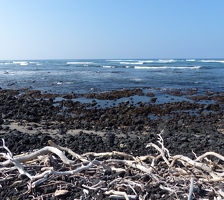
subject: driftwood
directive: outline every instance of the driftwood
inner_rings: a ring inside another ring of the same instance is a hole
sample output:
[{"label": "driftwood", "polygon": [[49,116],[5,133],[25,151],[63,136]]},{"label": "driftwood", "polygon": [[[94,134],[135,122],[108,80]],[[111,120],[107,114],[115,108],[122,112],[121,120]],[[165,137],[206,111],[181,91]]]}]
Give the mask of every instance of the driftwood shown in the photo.
[{"label": "driftwood", "polygon": [[[145,148],[152,148],[159,152],[155,155],[146,155],[135,157],[126,153],[114,151],[115,152],[106,152],[100,153],[90,152],[80,155],[68,148],[60,146],[49,140],[49,146],[43,148],[33,152],[21,155],[14,156],[2,139],[2,143],[0,157],[0,184],[3,185],[8,181],[15,180],[14,186],[21,182],[21,176],[27,178],[27,187],[26,192],[20,194],[20,197],[25,195],[29,199],[35,199],[47,197],[66,197],[72,194],[72,189],[78,188],[83,192],[79,199],[97,199],[97,197],[90,197],[93,193],[99,195],[101,194],[101,198],[116,199],[150,199],[150,192],[154,187],[161,191],[160,199],[165,199],[169,197],[171,199],[192,199],[196,197],[207,198],[212,193],[215,199],[222,199],[224,196],[224,191],[219,186],[220,182],[222,185],[224,180],[223,166],[214,164],[208,157],[214,157],[223,162],[224,157],[214,152],[208,152],[198,157],[194,160],[182,155],[178,155],[172,156],[163,144],[163,139],[159,133],[158,138],[159,146],[153,143],[149,143]],[[42,187],[46,188],[56,184],[61,187],[56,189],[51,193],[35,194],[34,190]],[[79,180],[85,182],[80,186],[76,186]],[[93,178],[99,182],[92,183]],[[90,156],[95,159],[89,161]],[[69,181],[63,180],[65,176]],[[144,181],[144,177],[149,177],[145,180]]]}]

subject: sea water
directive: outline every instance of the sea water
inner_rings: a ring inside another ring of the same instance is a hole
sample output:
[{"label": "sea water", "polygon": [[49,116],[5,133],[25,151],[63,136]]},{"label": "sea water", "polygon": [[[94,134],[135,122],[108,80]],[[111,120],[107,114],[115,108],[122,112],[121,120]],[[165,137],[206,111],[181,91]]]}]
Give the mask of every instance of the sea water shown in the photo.
[{"label": "sea water", "polygon": [[4,60],[0,61],[0,87],[3,89],[19,89],[28,88],[48,92],[61,94],[72,93],[78,94],[95,93],[115,90],[126,89],[141,88],[155,91],[179,89],[181,90],[196,89],[199,91],[205,91],[224,92],[224,59],[84,59],[69,59],[67,60]]}]

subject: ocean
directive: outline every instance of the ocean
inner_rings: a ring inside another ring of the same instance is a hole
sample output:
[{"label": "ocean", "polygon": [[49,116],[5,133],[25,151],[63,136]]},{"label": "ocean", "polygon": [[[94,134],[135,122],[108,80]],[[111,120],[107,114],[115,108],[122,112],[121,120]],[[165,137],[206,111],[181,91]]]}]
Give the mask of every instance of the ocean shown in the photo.
[{"label": "ocean", "polygon": [[67,60],[4,60],[0,61],[0,87],[3,89],[19,89],[28,88],[45,92],[63,94],[71,93],[72,92],[77,94],[96,93],[124,89],[141,88],[152,92],[156,92],[170,90],[184,90],[195,89],[200,92],[210,91],[213,92],[224,92],[224,59],[84,59],[69,59]]}]

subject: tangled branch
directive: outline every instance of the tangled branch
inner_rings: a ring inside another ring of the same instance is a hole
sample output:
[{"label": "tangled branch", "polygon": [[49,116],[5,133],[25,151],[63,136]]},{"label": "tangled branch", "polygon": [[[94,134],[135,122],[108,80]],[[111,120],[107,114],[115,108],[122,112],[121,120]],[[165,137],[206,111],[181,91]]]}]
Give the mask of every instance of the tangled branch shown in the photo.
[{"label": "tangled branch", "polygon": [[[154,148],[160,155],[148,155],[136,157],[123,152],[108,152],[100,153],[90,152],[80,155],[65,147],[60,146],[49,140],[49,145],[31,153],[21,155],[13,156],[12,152],[8,149],[3,138],[1,147],[3,150],[0,154],[0,183],[16,180],[13,184],[17,186],[17,182],[21,182],[21,176],[27,177],[27,192],[20,194],[28,197],[37,198],[39,194],[34,192],[42,187],[48,188],[52,185],[63,185],[63,187],[55,190],[51,193],[42,194],[42,196],[65,196],[72,193],[73,189],[77,189],[78,181],[84,182],[78,187],[83,196],[87,199],[93,194],[101,195],[105,198],[116,199],[149,199],[151,194],[150,191],[154,188],[156,188],[165,194],[159,198],[171,197],[174,199],[186,198],[191,199],[195,196],[206,195],[212,191],[216,197],[223,197],[224,192],[219,188],[217,183],[224,181],[224,174],[219,172],[223,170],[223,166],[216,166],[207,161],[208,156],[213,156],[217,159],[224,161],[224,157],[214,152],[208,152],[198,157],[194,160],[182,155],[171,156],[168,150],[164,146],[162,137],[160,134],[158,142],[161,147],[153,143],[149,143],[145,148]],[[196,193],[196,188],[200,188],[200,192]],[[89,161],[90,156],[95,158]],[[97,184],[92,180],[98,180]],[[16,169],[19,174],[14,173]],[[73,159],[68,159],[70,155]],[[118,155],[121,159],[116,159]]]}]

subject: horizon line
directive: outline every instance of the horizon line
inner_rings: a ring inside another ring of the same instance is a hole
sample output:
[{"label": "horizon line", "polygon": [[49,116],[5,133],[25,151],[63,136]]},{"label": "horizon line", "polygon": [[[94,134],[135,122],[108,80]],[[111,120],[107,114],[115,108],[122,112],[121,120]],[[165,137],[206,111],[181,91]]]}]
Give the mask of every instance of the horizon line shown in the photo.
[{"label": "horizon line", "polygon": [[149,58],[151,57],[147,58],[38,58],[34,59],[36,58],[28,59],[0,59],[0,61],[24,61],[41,60],[138,60],[142,59],[143,60],[150,59],[154,60],[163,59],[178,59],[176,60],[185,59],[224,59],[224,57],[178,57],[180,58],[167,57]]}]

